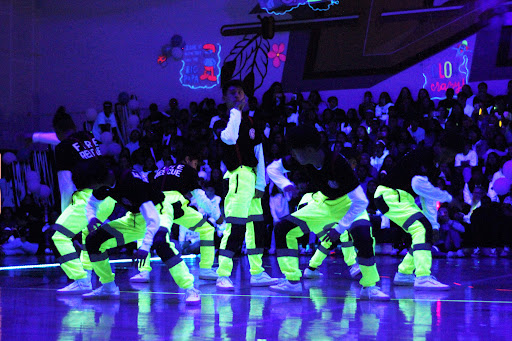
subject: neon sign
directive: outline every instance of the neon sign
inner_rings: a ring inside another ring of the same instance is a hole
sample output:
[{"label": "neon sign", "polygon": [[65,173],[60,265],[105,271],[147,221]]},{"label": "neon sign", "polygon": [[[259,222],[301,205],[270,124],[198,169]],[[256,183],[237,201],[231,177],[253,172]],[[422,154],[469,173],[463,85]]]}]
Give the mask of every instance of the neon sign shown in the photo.
[{"label": "neon sign", "polygon": [[193,89],[211,89],[219,84],[220,72],[220,60],[221,45],[219,44],[206,43],[201,45],[187,45],[184,50],[182,63],[182,67],[180,70],[180,83],[184,86]]},{"label": "neon sign", "polygon": [[461,91],[462,87],[469,82],[469,70],[471,54],[472,52],[468,47],[473,44],[474,39],[468,39],[448,49],[434,57],[428,59],[424,65],[423,76],[425,81],[422,87],[429,91],[432,99],[444,99],[447,88],[453,88],[456,94]]},{"label": "neon sign", "polygon": [[[317,11],[325,11],[329,10],[331,6],[339,4],[339,0],[285,0],[259,0],[260,6],[265,11],[269,14],[282,15],[286,14],[303,5],[308,5],[312,10]],[[325,2],[329,1],[327,8],[318,8],[313,6],[312,4]],[[291,7],[283,12],[277,12],[273,10],[281,7]]]}]

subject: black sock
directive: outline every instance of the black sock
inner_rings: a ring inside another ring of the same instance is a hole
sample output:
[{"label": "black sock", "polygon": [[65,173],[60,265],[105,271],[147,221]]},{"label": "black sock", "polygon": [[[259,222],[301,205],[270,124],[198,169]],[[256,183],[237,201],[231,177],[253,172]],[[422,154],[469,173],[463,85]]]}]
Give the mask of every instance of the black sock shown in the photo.
[{"label": "black sock", "polygon": [[310,271],[315,271],[317,268],[309,266],[308,265],[308,269],[312,270]]},{"label": "black sock", "polygon": [[292,284],[297,284],[301,282],[299,281],[294,281],[290,280],[288,281]]}]

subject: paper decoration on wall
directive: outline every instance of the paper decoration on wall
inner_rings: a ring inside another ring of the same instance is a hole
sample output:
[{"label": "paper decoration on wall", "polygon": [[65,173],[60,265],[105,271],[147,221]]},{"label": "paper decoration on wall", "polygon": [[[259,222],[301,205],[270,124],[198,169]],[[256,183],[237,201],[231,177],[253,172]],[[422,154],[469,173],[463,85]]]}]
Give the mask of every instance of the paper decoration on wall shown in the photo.
[{"label": "paper decoration on wall", "polygon": [[277,44],[273,44],[271,52],[270,50],[267,54],[270,59],[273,59],[273,66],[277,68],[281,65],[281,62],[285,62],[286,61],[286,57],[283,53],[285,49],[285,47],[284,43],[280,43],[279,45]]},{"label": "paper decoration on wall", "polygon": [[244,90],[248,96],[252,96],[256,90],[261,87],[268,71],[268,54],[270,50],[270,44],[268,40],[264,38],[259,34],[252,36],[245,35],[241,41],[237,42],[226,58],[222,67],[221,78],[223,82],[233,79],[241,79],[244,85]]},{"label": "paper decoration on wall", "polygon": [[219,84],[220,72],[220,60],[221,45],[219,44],[205,43],[207,44],[191,45],[187,45],[183,52],[182,67],[180,71],[180,83],[184,86],[194,89],[211,89]]},{"label": "paper decoration on wall", "polygon": [[183,58],[183,51],[186,45],[185,41],[184,41],[182,36],[174,34],[171,38],[169,44],[163,45],[161,49],[160,54],[157,59],[157,63],[163,67],[167,67],[169,59],[173,58],[171,59],[178,61]]},{"label": "paper decoration on wall", "polygon": [[428,59],[424,62],[423,71],[424,82],[423,87],[429,91],[432,99],[442,99],[446,98],[445,93],[448,88],[453,88],[456,94],[460,92],[463,85],[468,84],[473,50],[469,49],[474,43],[474,39],[468,38],[433,57]]},{"label": "paper decoration on wall", "polygon": [[[308,5],[312,10],[317,11],[325,11],[330,10],[331,6],[339,4],[339,0],[259,0],[260,7],[264,10],[269,14],[280,15],[286,14],[303,5]],[[285,10],[278,10],[283,7],[290,7]]]}]

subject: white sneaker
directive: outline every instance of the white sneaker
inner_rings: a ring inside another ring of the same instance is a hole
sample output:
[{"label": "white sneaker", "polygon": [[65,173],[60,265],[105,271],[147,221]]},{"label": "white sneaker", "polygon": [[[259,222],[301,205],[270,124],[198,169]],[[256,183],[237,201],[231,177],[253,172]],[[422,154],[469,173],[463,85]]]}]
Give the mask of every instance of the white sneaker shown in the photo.
[{"label": "white sneaker", "polygon": [[361,274],[361,271],[359,266],[358,263],[356,263],[351,266],[350,265],[349,271],[352,278],[354,278]]},{"label": "white sneaker", "polygon": [[308,268],[307,267],[304,271],[303,277],[306,279],[320,279],[324,276],[323,275],[318,269],[312,270]]},{"label": "white sneaker", "polygon": [[199,279],[208,280],[217,280],[219,277],[215,270],[211,268],[206,268],[202,269],[203,268],[199,269]]},{"label": "white sneaker", "polygon": [[268,286],[277,284],[280,280],[277,278],[272,278],[265,272],[263,272],[257,275],[251,275],[251,277],[250,282],[251,286]]},{"label": "white sneaker", "polygon": [[229,277],[225,276],[219,276],[216,282],[216,286],[218,289],[225,290],[234,290],[234,286],[233,283]]},{"label": "white sneaker", "polygon": [[451,258],[455,257],[456,254],[454,253],[456,252],[450,251],[447,253],[447,258]]},{"label": "white sneaker", "polygon": [[82,279],[80,279],[76,280],[70,284],[65,287],[58,290],[57,289],[57,294],[60,295],[81,295],[85,293],[88,293],[92,291],[92,287],[90,279],[86,278]]},{"label": "white sneaker", "polygon": [[148,271],[142,271],[130,278],[130,282],[141,283],[149,283],[150,281],[150,272]]},{"label": "white sneaker", "polygon": [[299,282],[295,284],[290,283],[288,280],[284,280],[279,283],[279,284],[272,286],[269,287],[269,290],[280,293],[295,295],[301,295],[302,293],[302,286],[300,282]]},{"label": "white sneaker", "polygon": [[186,289],[185,290],[185,301],[187,305],[193,305],[201,303],[201,299],[200,296],[201,292],[193,287]]},{"label": "white sneaker", "polygon": [[481,251],[479,247],[476,247],[473,251],[472,255],[471,256],[471,257],[476,258],[480,257],[481,253]]},{"label": "white sneaker", "polygon": [[457,249],[456,256],[460,258],[464,258],[465,256],[465,255],[462,249],[459,249],[458,251]]},{"label": "white sneaker", "polygon": [[430,275],[431,276],[420,276],[416,277],[414,284],[414,289],[419,290],[450,290],[450,286],[442,283],[438,281],[437,280],[434,276]]},{"label": "white sneaker", "polygon": [[92,299],[90,300],[99,299],[119,299],[120,293],[119,289],[115,284],[115,282],[111,282],[103,285],[96,289],[90,293],[81,295],[83,299]]},{"label": "white sneaker", "polygon": [[415,275],[413,274],[405,274],[398,272],[397,271],[395,275],[393,281],[394,285],[401,286],[411,286],[415,285]]},{"label": "white sneaker", "polygon": [[360,293],[360,299],[363,300],[371,300],[386,301],[390,300],[390,297],[381,291],[379,287],[375,286],[370,286],[372,287],[362,287]]}]

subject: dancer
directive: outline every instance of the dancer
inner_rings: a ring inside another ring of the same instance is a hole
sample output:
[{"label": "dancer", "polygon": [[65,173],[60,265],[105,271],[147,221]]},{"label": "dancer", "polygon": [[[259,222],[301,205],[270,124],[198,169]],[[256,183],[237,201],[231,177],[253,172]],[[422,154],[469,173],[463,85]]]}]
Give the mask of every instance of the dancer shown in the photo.
[{"label": "dancer", "polygon": [[[219,208],[214,206],[201,188],[197,169],[199,156],[188,151],[184,155],[182,162],[176,165],[162,168],[157,171],[152,182],[154,189],[163,191],[165,198],[163,206],[173,206],[174,217],[168,217],[160,215],[161,226],[171,226],[172,218],[174,218],[174,223],[185,227],[200,234],[200,249],[201,259],[199,265],[199,278],[207,280],[217,280],[218,276],[216,272],[212,269],[215,254],[214,239],[215,227],[200,213],[194,208],[189,205],[189,200],[184,197],[192,194],[199,206],[220,224],[223,220]],[[150,254],[145,262],[141,262],[140,273],[132,277],[129,281],[142,283],[149,282],[149,274],[151,270],[150,261]]]},{"label": "dancer", "polygon": [[[77,191],[72,177],[78,167],[88,167],[92,161],[102,157],[97,141],[90,133],[82,131],[77,132],[76,127],[70,115],[66,114],[61,106],[53,120],[53,127],[60,142],[55,148],[57,173],[61,198],[62,213],[53,226],[52,237],[52,250],[62,269],[73,282],[62,289],[57,290],[57,294],[83,294],[92,290],[90,274],[92,269],[88,254],[84,248],[79,256],[73,244],[73,238],[82,231],[82,241],[84,245],[88,233],[87,226],[88,221],[85,215],[85,208],[87,201],[92,194],[92,190],[84,188]],[[104,201],[98,209],[98,216],[104,221],[114,211],[115,201],[110,199]]]},{"label": "dancer", "polygon": [[234,285],[230,278],[233,266],[233,256],[241,247],[247,231],[246,242],[251,274],[251,286],[265,286],[276,284],[278,280],[270,277],[264,270],[262,266],[262,258],[266,231],[257,230],[261,224],[255,225],[249,217],[262,214],[261,201],[265,188],[265,169],[261,136],[251,117],[242,114],[246,99],[241,81],[231,80],[222,86],[223,98],[230,112],[229,121],[220,134],[223,148],[223,160],[228,170],[225,175],[229,182],[229,189],[225,199],[225,213],[227,226],[222,238],[219,253],[219,262],[217,288],[227,290],[234,290]]},{"label": "dancer", "polygon": [[[430,221],[415,203],[415,197],[421,196],[424,205],[430,206],[435,205],[435,200],[449,202],[453,199],[449,193],[434,187],[429,181],[428,175],[433,175],[436,171],[433,150],[420,148],[405,155],[386,177],[383,184],[379,185],[375,193],[375,203],[377,207],[383,214],[410,234],[412,238],[412,247],[399,266],[394,278],[394,285],[414,286],[417,290],[450,290],[449,286],[438,281],[431,273],[432,258],[431,251],[433,232],[432,225]],[[425,207],[426,211],[431,210]]]},{"label": "dancer", "polygon": [[300,294],[302,290],[300,279],[302,274],[298,265],[298,239],[306,233],[313,232],[324,242],[331,243],[339,239],[344,230],[348,230],[354,241],[354,246],[358,249],[357,259],[362,275],[360,282],[362,286],[360,298],[372,300],[389,300],[389,296],[382,292],[376,285],[380,279],[375,263],[373,246],[374,240],[371,231],[371,226],[365,222],[366,212],[368,201],[351,167],[341,154],[323,151],[320,146],[320,135],[314,127],[304,125],[290,129],[287,134],[287,141],[291,149],[292,156],[287,156],[274,162],[267,167],[268,176],[285,192],[296,192],[295,186],[282,174],[288,171],[295,170],[302,167],[309,177],[310,184],[318,191],[307,196],[309,200],[300,207],[297,211],[282,219],[275,227],[276,246],[279,265],[287,279],[277,285],[271,286],[270,290],[283,293]]},{"label": "dancer", "polygon": [[[141,239],[143,240],[141,247],[134,253],[134,260],[144,262],[153,244],[157,253],[169,270],[175,281],[180,288],[185,289],[185,300],[187,304],[200,303],[200,292],[194,288],[194,278],[190,273],[188,268],[181,258],[173,243],[169,239],[169,233],[172,222],[173,206],[162,206],[165,197],[163,193],[152,188],[144,174],[131,170],[116,171],[97,161],[93,166],[96,171],[93,177],[88,169],[80,169],[79,174],[83,173],[84,182],[80,185],[94,188],[93,194],[89,200],[86,209],[89,222],[88,227],[91,231],[86,240],[86,246],[89,253],[93,268],[102,285],[90,293],[82,295],[84,299],[119,298],[119,290],[114,281],[115,277],[110,267],[107,250],[119,246]],[[96,218],[96,209],[101,201],[110,196],[123,205],[127,211],[125,216],[105,224]],[[161,227],[158,210],[168,219]]]}]

